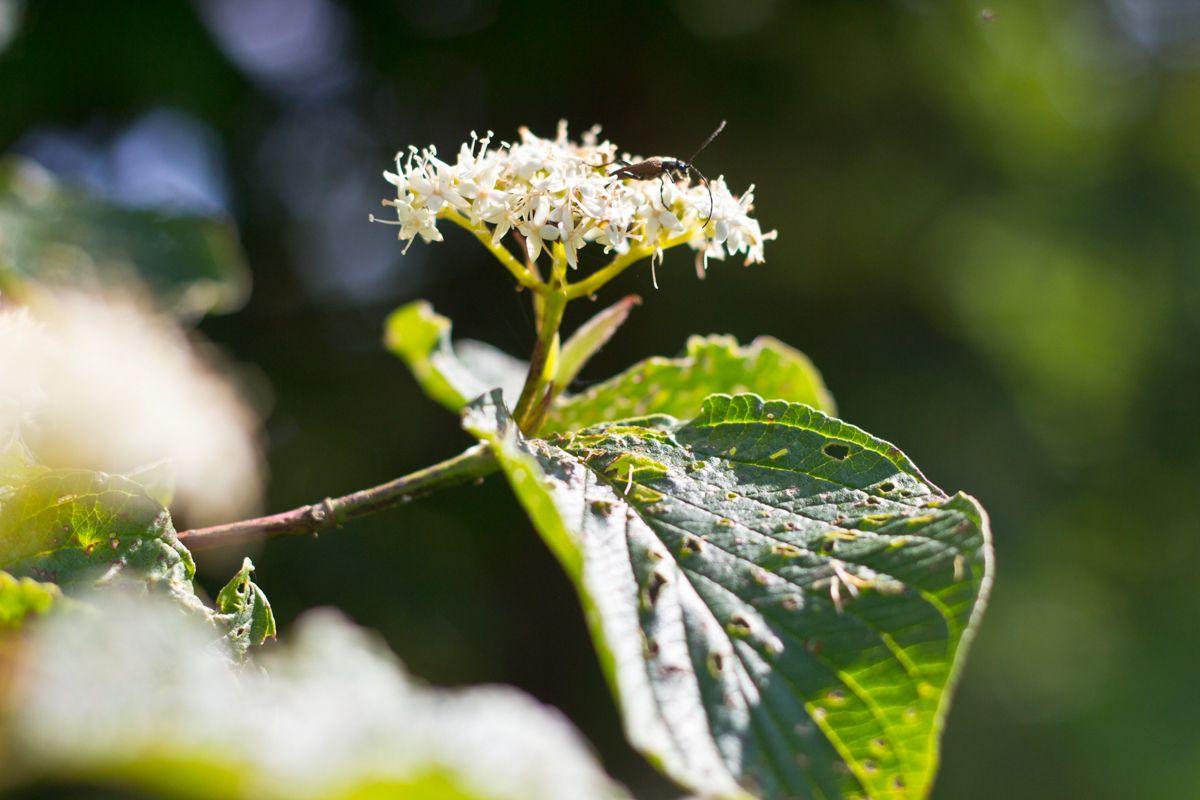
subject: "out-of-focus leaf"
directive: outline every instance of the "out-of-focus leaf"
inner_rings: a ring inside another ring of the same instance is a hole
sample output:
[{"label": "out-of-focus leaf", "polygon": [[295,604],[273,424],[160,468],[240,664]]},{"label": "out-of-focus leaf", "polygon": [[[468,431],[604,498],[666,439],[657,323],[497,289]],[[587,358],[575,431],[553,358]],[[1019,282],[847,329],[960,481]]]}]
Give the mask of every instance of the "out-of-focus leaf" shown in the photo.
[{"label": "out-of-focus leaf", "polygon": [[51,583],[72,594],[92,588],[121,586],[169,596],[187,610],[211,623],[228,640],[232,656],[242,658],[248,647],[274,635],[275,627],[269,602],[250,578],[253,567],[249,560],[219,595],[217,610],[209,609],[196,594],[192,583],[196,567],[190,554],[177,538],[169,512],[137,482],[127,477],[77,469],[50,469],[34,463],[16,438],[0,455],[0,568],[15,576]]},{"label": "out-of-focus leaf", "polygon": [[[462,364],[476,379],[478,385],[485,385],[487,390],[500,387],[507,401],[515,403],[519,397],[529,368],[528,362],[519,359],[487,343],[470,339],[462,339],[454,344],[454,351]],[[476,394],[467,399],[471,400],[480,395]]]},{"label": "out-of-focus leaf", "polygon": [[173,463],[169,460],[161,460],[130,473],[125,476],[142,486],[148,495],[165,507],[169,507],[173,501],[175,493],[176,471]]},{"label": "out-of-focus leaf", "polygon": [[453,411],[458,412],[471,400],[494,388],[502,387],[509,402],[515,402],[524,380],[527,364],[485,343],[471,341],[459,343],[457,350],[451,340],[451,321],[433,310],[427,301],[415,301],[399,308],[390,315],[385,324],[385,346],[407,364],[426,395]]},{"label": "out-of-focus leaf", "polygon": [[686,418],[692,415],[709,394],[752,392],[767,398],[803,403],[830,414],[835,413],[834,402],[815,367],[803,353],[772,337],[762,336],[743,347],[731,336],[693,336],[688,339],[685,354],[679,358],[652,357],[636,364],[624,372],[580,394],[561,398],[542,429],[547,432],[578,430],[604,421],[656,414]]},{"label": "out-of-focus leaf", "polygon": [[211,648],[204,628],[180,622],[175,610],[145,599],[131,603],[116,592],[93,599],[101,614],[56,617],[39,627],[24,654],[22,690],[9,700],[8,753],[0,758],[0,784],[69,779],[142,791],[161,797],[267,800],[543,800],[609,800],[627,795],[601,771],[581,737],[561,715],[511,688],[495,687],[448,691],[431,690],[413,681],[381,642],[329,612],[310,615],[297,624],[291,644],[262,656],[262,670],[237,670]]},{"label": "out-of-focus leaf", "polygon": [[130,580],[153,590],[162,590],[190,605],[198,604],[190,583],[195,569],[190,554],[176,539],[168,512],[137,483],[125,477],[85,470],[45,468],[31,465],[26,479],[6,485],[0,500],[0,568],[61,586],[69,590]]},{"label": "out-of-focus leaf", "polygon": [[61,601],[61,593],[55,584],[41,583],[28,578],[17,578],[4,571],[0,571],[0,633],[21,627],[27,617],[44,614],[54,605]]},{"label": "out-of-focus leaf", "polygon": [[0,285],[27,282],[101,287],[140,280],[149,286],[164,307],[185,316],[236,309],[243,303],[249,289],[249,273],[234,230],[227,222],[207,217],[178,215],[120,207],[86,196],[81,190],[60,186],[49,174],[31,162],[10,158],[0,163]]},{"label": "out-of-focus leaf", "polygon": [[984,607],[991,578],[990,532],[983,508],[966,494],[948,495],[929,482],[897,448],[806,405],[764,400],[754,395],[712,395],[690,423],[662,415],[611,423],[547,441],[524,439],[494,392],[471,405],[464,418],[466,428],[491,445],[518,498],[577,585],[603,662],[620,702],[629,738],[669,774],[704,797],[923,799],[936,769],[941,728],[964,655]]},{"label": "out-of-focus leaf", "polygon": [[251,560],[247,557],[239,571],[218,594],[216,600],[216,611],[228,631],[226,637],[233,652],[243,659],[250,647],[260,645],[269,638],[274,638],[276,634],[276,625],[270,603],[261,588],[250,579],[254,569]]}]

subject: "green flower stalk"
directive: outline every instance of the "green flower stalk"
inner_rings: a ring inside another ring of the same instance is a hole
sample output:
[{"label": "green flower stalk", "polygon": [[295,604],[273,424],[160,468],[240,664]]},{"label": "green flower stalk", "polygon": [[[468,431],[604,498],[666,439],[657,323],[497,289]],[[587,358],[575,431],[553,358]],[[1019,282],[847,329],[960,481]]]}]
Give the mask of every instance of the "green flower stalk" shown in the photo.
[{"label": "green flower stalk", "polygon": [[[764,242],[776,238],[776,231],[763,232],[753,216],[753,185],[739,197],[732,194],[722,176],[705,185],[685,185],[667,180],[620,180],[611,175],[615,162],[641,160],[626,153],[619,158],[616,145],[598,139],[598,127],[587,131],[579,144],[568,140],[565,121],[554,139],[541,138],[522,127],[519,142],[492,147],[492,132],[462,145],[453,164],[440,159],[434,147],[397,154],[395,171],[383,175],[397,190],[395,199],[384,199],[384,205],[395,209],[396,220],[370,219],[399,226],[398,238],[410,245],[418,237],[428,242],[443,241],[437,222],[445,219],[470,231],[523,286],[534,292],[539,334],[531,360],[529,376],[514,414],[524,430],[536,430],[540,411],[552,401],[556,390],[552,381],[559,344],[558,329],[567,301],[589,296],[633,264],[649,258],[652,270],[667,249],[685,244],[696,252],[697,273],[702,277],[710,259],[743,254],[746,265],[762,262]],[[580,266],[580,252],[589,245],[612,257],[608,264],[580,278],[571,279]]]}]

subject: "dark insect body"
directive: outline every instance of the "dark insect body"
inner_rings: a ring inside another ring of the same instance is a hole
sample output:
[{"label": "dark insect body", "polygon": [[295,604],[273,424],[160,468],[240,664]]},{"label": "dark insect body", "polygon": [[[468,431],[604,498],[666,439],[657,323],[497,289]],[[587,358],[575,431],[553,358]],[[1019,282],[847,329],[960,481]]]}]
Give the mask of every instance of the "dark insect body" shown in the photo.
[{"label": "dark insect body", "polygon": [[713,201],[711,189],[706,178],[692,163],[697,155],[707,147],[725,127],[727,121],[723,120],[714,131],[687,160],[660,156],[633,163],[621,160],[598,166],[620,165],[617,169],[609,173],[610,177],[620,180],[651,180],[656,178],[660,179],[660,198],[665,208],[665,177],[669,175],[675,181],[687,180],[691,172],[695,173],[708,190],[710,205],[708,215],[703,222],[704,226],[711,220],[713,209]]}]

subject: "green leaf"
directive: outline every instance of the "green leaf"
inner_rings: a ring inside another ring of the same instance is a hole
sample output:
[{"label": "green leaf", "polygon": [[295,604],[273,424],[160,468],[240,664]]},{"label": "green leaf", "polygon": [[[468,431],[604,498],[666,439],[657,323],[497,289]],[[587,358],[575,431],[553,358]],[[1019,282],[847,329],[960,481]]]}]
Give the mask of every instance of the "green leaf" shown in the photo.
[{"label": "green leaf", "polygon": [[276,637],[276,625],[270,603],[259,586],[250,579],[255,568],[248,556],[239,571],[219,593],[216,599],[216,611],[228,631],[226,638],[233,653],[243,659],[250,647],[263,644],[267,639]]},{"label": "green leaf", "polygon": [[0,568],[57,584],[68,590],[131,581],[171,594],[189,605],[199,604],[190,585],[195,568],[189,552],[177,541],[168,512],[137,483],[122,476],[75,469],[48,469],[31,465],[23,481],[7,485],[0,495]]},{"label": "green leaf", "polygon": [[35,630],[23,660],[21,689],[0,700],[7,707],[0,736],[9,746],[0,753],[0,793],[32,783],[44,785],[57,779],[137,791],[140,796],[245,800],[562,800],[614,800],[628,795],[605,775],[574,728],[559,713],[512,689],[498,687],[445,691],[430,689],[412,679],[380,640],[328,611],[304,616],[293,629],[293,639],[259,656],[260,669],[237,669],[212,648],[207,630],[151,598],[131,600],[117,592],[93,600],[100,614],[56,616]]},{"label": "green leaf", "polygon": [[76,286],[103,286],[127,283],[132,277],[145,281],[166,308],[188,316],[239,308],[249,291],[249,273],[234,230],[227,222],[205,217],[181,215],[126,208],[99,201],[75,189],[64,188],[34,163],[11,158],[0,163],[0,287],[29,281]]},{"label": "green leaf", "polygon": [[598,313],[577,329],[561,348],[554,382],[560,387],[568,387],[589,359],[606,344],[628,317],[634,306],[642,302],[639,295],[630,295]]},{"label": "green leaf", "polygon": [[427,301],[414,301],[394,311],[385,322],[385,344],[388,350],[405,362],[427,396],[453,411],[458,412],[471,400],[494,388],[501,387],[510,401],[514,403],[524,381],[527,364],[485,343],[470,341],[460,342],[456,349],[451,340],[451,320],[437,313]]},{"label": "green leaf", "polygon": [[662,415],[613,423],[547,441],[524,439],[494,393],[477,401],[465,414],[465,427],[491,445],[520,502],[575,581],[633,744],[681,783],[710,797],[923,799],[935,774],[942,724],[964,655],[985,604],[992,568],[990,537],[985,511],[967,494],[948,495],[929,482],[897,448],[808,406],[746,395],[709,397],[690,423]]},{"label": "green leaf", "polygon": [[[254,566],[246,559],[241,570],[219,594],[216,611],[207,607],[193,590],[195,564],[188,550],[178,541],[169,512],[142,484],[128,477],[77,469],[50,469],[35,463],[16,437],[0,454],[0,570],[56,585],[69,593],[119,586],[168,596],[189,612],[209,622],[228,643],[231,656],[240,660],[250,646],[260,644],[275,633],[275,625],[266,596],[249,578]],[[161,471],[153,468],[146,474],[158,476]]]},{"label": "green leaf", "polygon": [[0,571],[0,633],[20,628],[27,617],[44,614],[61,601],[61,593],[54,584],[41,583],[28,578],[17,578],[4,571]]},{"label": "green leaf", "polygon": [[163,459],[131,472],[125,476],[141,486],[150,497],[165,507],[169,507],[174,500],[176,477],[176,471],[174,463],[168,459]]},{"label": "green leaf", "polygon": [[[708,394],[753,392],[765,397],[803,403],[833,415],[835,404],[815,367],[803,353],[771,337],[761,336],[743,347],[732,336],[690,336],[682,358],[651,357],[581,394],[560,396],[542,428],[546,432],[568,432],[610,420],[654,414],[685,417],[693,413]],[[450,319],[436,313],[427,301],[415,301],[392,312],[385,325],[385,342],[389,350],[406,362],[426,395],[453,411],[461,411],[470,401],[493,388],[502,387],[506,404],[515,404],[529,365],[484,343],[469,341],[452,344]],[[606,309],[579,329],[562,348],[556,381],[564,386],[624,321],[637,299],[632,295]]]},{"label": "green leaf", "polygon": [[835,413],[834,403],[817,370],[803,353],[771,337],[759,336],[748,346],[741,346],[730,336],[689,337],[684,356],[677,358],[652,357],[636,364],[624,372],[580,394],[562,398],[551,413],[543,430],[547,432],[578,430],[604,421],[654,414],[666,414],[682,418],[692,415],[709,394],[751,392],[767,398],[803,403],[831,414]]}]

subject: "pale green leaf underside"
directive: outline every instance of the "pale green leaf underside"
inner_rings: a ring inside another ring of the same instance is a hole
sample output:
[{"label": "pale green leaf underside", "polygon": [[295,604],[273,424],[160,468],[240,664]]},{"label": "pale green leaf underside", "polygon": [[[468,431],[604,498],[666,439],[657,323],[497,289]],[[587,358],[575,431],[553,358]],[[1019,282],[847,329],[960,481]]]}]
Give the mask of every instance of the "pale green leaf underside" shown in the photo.
[{"label": "pale green leaf underside", "polygon": [[[683,355],[677,358],[653,357],[637,363],[624,372],[581,393],[560,396],[542,428],[547,432],[578,430],[604,421],[654,414],[666,414],[682,418],[690,417],[709,394],[753,392],[763,397],[807,404],[827,413],[835,413],[834,402],[815,367],[803,353],[772,337],[763,336],[742,347],[732,336],[690,336]],[[457,413],[480,394],[501,387],[507,404],[515,404],[527,369],[527,364],[483,343],[469,341],[452,344],[450,319],[436,313],[426,301],[416,301],[393,311],[385,324],[385,342],[389,350],[406,362],[423,390],[431,398]],[[602,313],[623,319],[632,303],[628,298]],[[604,329],[601,341],[593,344],[593,349],[606,341],[612,330]]]},{"label": "pale green leaf underside", "polygon": [[633,742],[683,784],[707,796],[735,797],[745,792],[768,798],[923,798],[931,784],[950,691],[990,583],[990,545],[985,512],[967,495],[948,496],[927,481],[897,448],[804,405],[764,401],[753,395],[709,397],[691,423],[662,416],[607,425],[549,442],[523,439],[494,395],[480,399],[466,414],[466,427],[492,445],[516,493],[543,535],[575,579]]},{"label": "pale green leaf underside", "polygon": [[10,158],[0,164],[0,284],[13,279],[74,286],[106,286],[138,278],[147,284],[167,308],[186,315],[234,309],[243,303],[249,289],[249,272],[232,227],[223,220],[119,207],[90,197],[77,190],[62,187],[32,163]]},{"label": "pale green leaf underside", "polygon": [[57,615],[33,631],[24,659],[21,690],[0,701],[6,712],[0,724],[0,794],[17,786],[66,779],[93,785],[140,790],[145,796],[226,800],[612,800],[628,796],[603,773],[580,736],[563,716],[518,692],[501,686],[439,692],[412,680],[378,639],[327,611],[305,616],[295,625],[287,642],[260,655],[259,669],[236,669],[212,646],[209,630],[155,597],[131,599],[116,591],[92,598],[97,614]]},{"label": "pale green leaf underside", "polygon": [[485,343],[472,341],[462,342],[456,349],[451,340],[451,321],[433,310],[427,301],[414,301],[394,311],[385,322],[385,346],[406,363],[426,395],[452,411],[458,412],[476,397],[494,388],[502,388],[509,403],[515,403],[528,367],[525,363]]}]

